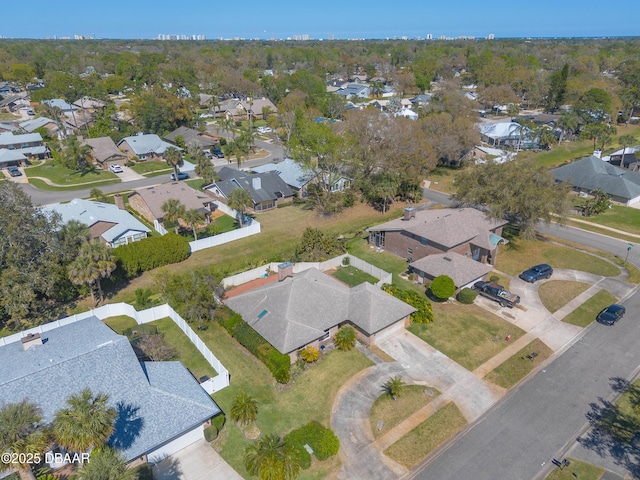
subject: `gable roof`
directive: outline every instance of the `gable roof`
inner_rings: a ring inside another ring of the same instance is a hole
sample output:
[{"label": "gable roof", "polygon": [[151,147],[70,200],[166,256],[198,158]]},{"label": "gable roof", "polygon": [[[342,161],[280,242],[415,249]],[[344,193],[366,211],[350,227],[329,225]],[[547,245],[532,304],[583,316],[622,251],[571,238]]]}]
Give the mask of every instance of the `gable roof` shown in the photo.
[{"label": "gable roof", "polygon": [[44,127],[49,124],[53,124],[57,126],[56,122],[50,118],[44,117],[40,117],[19,123],[20,128],[28,132],[32,132],[39,128]]},{"label": "gable roof", "polygon": [[105,102],[86,96],[84,96],[79,99],[72,104],[78,108],[87,109],[92,109],[103,108],[106,106]]},{"label": "gable roof", "polygon": [[590,156],[557,168],[553,169],[552,172],[557,181],[565,181],[578,188],[589,190],[593,190],[599,188],[610,195],[629,200],[640,197],[640,173],[617,167],[606,162],[595,156]]},{"label": "gable roof", "polygon": [[149,208],[156,219],[161,219],[165,215],[161,207],[166,200],[173,198],[180,200],[187,210],[194,209],[202,211],[210,211],[210,205],[212,202],[212,198],[205,194],[194,189],[183,182],[172,182],[154,186],[141,188],[134,191],[131,195],[139,195],[144,201]]},{"label": "gable roof", "polygon": [[55,328],[42,333],[43,345],[33,346],[25,351],[19,341],[0,346],[0,398],[6,402],[17,402],[26,398],[40,406],[45,421],[50,422],[58,410],[64,407],[67,397],[89,387],[93,393],[103,392],[109,395],[109,405],[119,410],[114,432],[109,442],[112,446],[120,448],[128,460],[141,456],[195,427],[220,412],[219,408],[180,362],[151,362],[139,363],[127,338],[117,334],[95,317],[90,318]]},{"label": "gable roof", "polygon": [[415,312],[414,308],[371,285],[364,284],[352,289],[330,276],[315,268],[311,268],[277,283],[270,284],[225,300],[227,305],[242,316],[244,320],[281,353],[286,354],[302,347],[325,335],[327,330],[349,320],[369,335],[381,330]]},{"label": "gable roof", "polygon": [[517,139],[522,130],[524,136],[531,136],[534,132],[527,127],[514,122],[499,122],[501,123],[484,124],[480,126],[480,133],[490,138],[496,139],[509,138]]},{"label": "gable roof", "polygon": [[443,246],[450,248],[468,241],[480,241],[492,231],[509,222],[489,218],[481,211],[471,208],[444,208],[446,209],[422,210],[416,211],[415,218],[407,220],[400,218],[366,229],[370,232],[377,231],[405,231]]},{"label": "gable roof", "polygon": [[99,137],[97,138],[92,138],[84,139],[82,143],[91,147],[93,156],[97,161],[102,162],[112,159],[126,159],[126,155],[120,151],[111,137]]},{"label": "gable roof", "polygon": [[15,150],[17,149],[12,150],[3,148],[0,148],[0,164],[12,162],[25,162],[28,158],[22,152],[22,150]]},{"label": "gable roof", "polygon": [[137,135],[126,137],[116,144],[119,146],[126,142],[134,153],[137,155],[145,155],[151,153],[159,154],[161,155],[170,147],[177,148],[178,150],[182,150],[181,148],[164,141],[156,134],[148,134],[138,133]]},{"label": "gable roof", "polygon": [[193,142],[197,142],[203,148],[209,148],[216,145],[216,141],[212,138],[206,135],[203,135],[200,131],[190,128],[184,126],[180,126],[175,130],[164,137],[164,139],[174,143],[177,136],[182,136],[185,145],[189,145]]},{"label": "gable roof", "polygon": [[57,99],[43,100],[41,103],[48,105],[51,107],[58,108],[63,111],[77,110],[78,108],[62,99],[56,98]]},{"label": "gable roof", "polygon": [[454,252],[429,255],[409,264],[413,269],[421,271],[433,278],[442,275],[447,275],[453,280],[456,287],[461,287],[470,283],[482,277],[488,273],[493,269],[492,265],[479,262],[467,257]]},{"label": "gable roof", "polygon": [[71,202],[64,204],[56,204],[43,207],[45,211],[54,211],[60,214],[62,222],[65,224],[72,220],[76,220],[90,227],[99,222],[105,222],[112,223],[113,226],[101,234],[105,241],[111,243],[116,241],[129,232],[151,232],[148,228],[127,211],[123,210],[112,204],[80,199],[75,198]]},{"label": "gable roof", "polygon": [[10,132],[0,132],[0,147],[6,147],[12,145],[16,145],[26,143],[42,142],[42,137],[39,133],[35,133],[21,134],[15,135]]},{"label": "gable roof", "polygon": [[355,83],[350,83],[345,87],[340,89],[335,92],[336,94],[345,96],[347,97],[351,96],[355,96],[369,91],[369,86],[361,84]]},{"label": "gable roof", "polygon": [[304,166],[290,158],[287,158],[281,162],[275,163],[270,163],[252,168],[253,171],[259,173],[274,172],[288,185],[293,188],[298,189],[302,188],[305,185],[313,178],[314,173],[304,168]]},{"label": "gable roof", "polygon": [[249,192],[255,205],[256,204],[280,198],[285,198],[293,196],[292,190],[275,172],[271,171],[263,173],[252,174],[227,167],[223,167],[218,173],[221,180],[215,183],[215,184],[227,199],[232,190],[241,188]]}]

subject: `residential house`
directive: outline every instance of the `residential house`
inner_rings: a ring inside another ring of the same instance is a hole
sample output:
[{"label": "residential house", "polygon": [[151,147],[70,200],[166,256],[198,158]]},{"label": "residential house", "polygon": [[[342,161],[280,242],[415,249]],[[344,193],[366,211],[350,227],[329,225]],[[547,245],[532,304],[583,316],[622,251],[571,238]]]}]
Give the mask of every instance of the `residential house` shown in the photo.
[{"label": "residential house", "polygon": [[416,107],[420,107],[424,108],[427,107],[430,103],[432,98],[432,94],[420,94],[415,97],[410,99],[410,102]]},{"label": "residential house", "polygon": [[484,124],[480,126],[481,140],[491,146],[496,147],[502,146],[517,149],[531,149],[539,147],[537,137],[534,131],[527,127],[515,122],[502,122],[498,123]]},{"label": "residential house", "polygon": [[127,162],[127,156],[116,145],[111,137],[99,137],[97,138],[93,138],[83,139],[81,143],[90,147],[91,149],[91,155],[95,162],[104,169],[107,169],[110,165],[117,164],[121,164]]},{"label": "residential house", "polygon": [[0,101],[0,109],[3,109],[8,112],[14,112],[22,107],[30,107],[29,95],[27,92],[23,92],[14,95],[10,95]]},{"label": "residential house", "polygon": [[511,152],[500,149],[478,145],[474,147],[461,158],[461,162],[468,161],[472,161],[477,164],[485,164],[489,161],[493,163],[500,164],[513,160],[517,157],[517,152]]},{"label": "residential house", "polygon": [[211,99],[215,96],[213,95],[205,94],[200,92],[199,96],[198,101],[199,99],[199,105],[202,107],[209,107],[211,104]]},{"label": "residential house", "polygon": [[610,195],[612,200],[628,206],[640,206],[640,172],[636,172],[615,166],[593,155],[556,168],[551,171],[558,182],[566,182],[573,186],[575,191],[589,193],[595,189],[599,189]]},{"label": "residential house", "polygon": [[52,138],[55,138],[55,134],[59,129],[59,125],[56,121],[51,119],[47,117],[39,117],[19,123],[19,127],[23,130],[28,133],[32,133],[36,130],[40,128],[45,128],[49,131]]},{"label": "residential house", "polygon": [[7,132],[18,132],[19,128],[15,123],[11,122],[0,122],[0,133]]},{"label": "residential house", "polygon": [[162,210],[162,205],[169,199],[177,199],[185,206],[186,210],[195,209],[203,213],[208,222],[210,214],[216,208],[210,196],[192,188],[184,182],[173,182],[154,186],[141,188],[136,190],[129,195],[129,206],[150,222],[152,223],[155,221],[162,222],[165,214]]},{"label": "residential house", "polygon": [[176,145],[176,138],[181,136],[185,146],[188,146],[194,143],[199,144],[203,151],[210,149],[217,144],[218,139],[208,132],[201,132],[197,130],[183,126],[181,126],[164,137],[164,139]]},{"label": "residential house", "polygon": [[410,207],[405,209],[403,217],[367,229],[370,244],[413,262],[430,255],[453,252],[481,263],[495,264],[498,244],[506,242],[501,236],[503,226],[508,222],[489,218],[482,212],[473,208],[421,210]]},{"label": "residential house", "polygon": [[80,109],[85,110],[92,112],[96,112],[105,108],[107,103],[87,96],[83,96],[72,104],[74,106]]},{"label": "residential house", "polygon": [[[323,179],[318,177],[315,172],[306,168],[300,163],[287,157],[285,160],[271,163],[252,168],[252,172],[258,173],[275,172],[296,194],[300,198],[306,198],[308,186],[313,183]],[[342,191],[350,187],[351,181],[347,176],[341,176],[331,184],[331,191]]]},{"label": "residential house", "polygon": [[355,83],[351,83],[347,85],[347,86],[336,91],[335,94],[343,96],[347,99],[358,98],[366,99],[370,97],[371,93],[371,88],[367,85],[359,84]]},{"label": "residential house", "polygon": [[364,343],[374,345],[408,325],[410,315],[414,312],[414,308],[366,282],[352,288],[315,268],[293,274],[293,265],[287,263],[279,265],[277,281],[224,300],[229,307],[241,315],[243,319],[279,352],[290,356],[292,364],[296,361],[298,350],[310,345],[318,349],[332,339],[339,327],[348,324],[353,326]]},{"label": "residential house", "polygon": [[77,198],[68,203],[52,205],[45,207],[45,211],[54,212],[60,215],[62,223],[67,224],[73,219],[89,227],[90,239],[95,240],[100,240],[111,247],[115,247],[137,241],[147,237],[147,233],[152,231],[130,213],[112,204],[80,199]]},{"label": "residential house", "polygon": [[79,110],[79,108],[74,105],[69,103],[62,99],[52,99],[48,100],[43,100],[41,103],[49,106],[50,107],[58,109],[64,113]]},{"label": "residential house", "polygon": [[447,275],[452,279],[457,289],[461,289],[474,283],[482,278],[493,269],[492,265],[476,261],[469,257],[452,251],[439,254],[431,254],[409,264],[412,272],[416,275],[418,283],[422,284],[426,281],[429,281],[441,275]]},{"label": "residential house", "polygon": [[26,164],[26,160],[33,157],[41,159],[48,158],[50,154],[49,149],[43,143],[41,135],[37,133],[21,134],[15,135],[10,132],[2,132],[0,135],[0,166],[6,166],[22,164]]},{"label": "residential house", "polygon": [[417,120],[420,116],[410,108],[406,107],[404,107],[398,112],[394,113],[394,117],[402,116],[403,117],[413,120]]},{"label": "residential house", "polygon": [[12,93],[16,93],[20,90],[15,86],[13,82],[9,81],[0,81],[0,95],[5,96],[9,95]]},{"label": "residential house", "polygon": [[220,180],[210,185],[204,187],[212,196],[226,204],[232,191],[240,188],[246,190],[251,196],[253,202],[251,209],[255,212],[260,212],[270,210],[276,208],[279,203],[291,199],[294,194],[289,186],[275,171],[269,171],[262,173],[250,173],[225,167],[223,167],[218,173]]},{"label": "residential house", "polygon": [[637,154],[640,150],[640,146],[630,146],[613,152],[609,155],[607,160],[613,165],[634,171],[640,171],[640,161]]},{"label": "residential house", "polygon": [[0,346],[0,397],[3,403],[20,402],[26,399],[39,406],[45,423],[51,423],[59,410],[66,407],[67,399],[85,389],[108,395],[108,405],[117,411],[113,434],[108,441],[109,445],[121,451],[127,461],[134,465],[147,461],[154,464],[199,440],[204,438],[204,429],[221,410],[185,367],[179,362],[139,362],[127,337],[117,334],[95,316],[83,320],[59,326],[44,325],[40,333],[33,333]]},{"label": "residential house", "polygon": [[224,100],[214,107],[214,117],[225,116],[231,118],[235,121],[246,120],[250,114],[254,119],[264,119],[263,111],[267,111],[271,113],[277,113],[277,107],[267,97],[259,97],[261,98],[241,99],[235,98]]},{"label": "residential house", "polygon": [[139,160],[147,160],[162,157],[167,148],[172,147],[182,150],[182,149],[162,140],[157,134],[144,134],[141,132],[136,135],[123,138],[117,145],[129,157],[134,156]]}]

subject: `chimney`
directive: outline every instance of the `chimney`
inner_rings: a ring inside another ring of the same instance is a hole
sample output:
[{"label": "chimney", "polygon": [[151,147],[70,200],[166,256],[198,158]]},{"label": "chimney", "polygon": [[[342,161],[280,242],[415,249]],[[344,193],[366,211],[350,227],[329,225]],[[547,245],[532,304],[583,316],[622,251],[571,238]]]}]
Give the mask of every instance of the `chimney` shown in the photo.
[{"label": "chimney", "polygon": [[119,209],[124,210],[125,210],[125,207],[123,199],[121,194],[115,194],[114,197],[115,204]]},{"label": "chimney", "polygon": [[25,351],[34,346],[43,344],[41,336],[38,332],[34,334],[29,334],[22,338],[21,341],[24,352]]},{"label": "chimney", "polygon": [[407,221],[413,218],[415,218],[416,214],[416,208],[414,207],[408,207],[404,208],[404,213],[403,220]]},{"label": "chimney", "polygon": [[280,282],[287,278],[288,277],[292,277],[293,275],[293,264],[290,262],[284,262],[286,263],[279,264],[278,267],[278,281]]},{"label": "chimney", "polygon": [[261,178],[257,176],[253,177],[252,178],[252,186],[254,190],[260,190],[261,188]]}]

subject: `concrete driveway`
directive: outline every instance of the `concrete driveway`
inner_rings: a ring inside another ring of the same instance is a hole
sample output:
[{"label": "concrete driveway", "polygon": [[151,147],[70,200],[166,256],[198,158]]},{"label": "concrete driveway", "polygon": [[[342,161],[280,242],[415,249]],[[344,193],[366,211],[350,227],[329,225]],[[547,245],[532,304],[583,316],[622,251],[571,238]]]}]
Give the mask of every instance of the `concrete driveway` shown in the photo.
[{"label": "concrete driveway", "polygon": [[154,479],[159,480],[242,480],[241,476],[228,464],[219,455],[205,440],[200,440],[153,466],[153,471]]}]

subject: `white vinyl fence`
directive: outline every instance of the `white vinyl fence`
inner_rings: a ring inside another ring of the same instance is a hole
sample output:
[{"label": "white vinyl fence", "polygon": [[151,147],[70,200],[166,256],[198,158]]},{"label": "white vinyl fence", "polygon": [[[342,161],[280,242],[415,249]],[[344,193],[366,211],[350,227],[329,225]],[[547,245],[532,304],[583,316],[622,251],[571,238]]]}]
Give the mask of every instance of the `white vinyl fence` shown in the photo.
[{"label": "white vinyl fence", "polygon": [[[379,279],[375,286],[381,287],[385,283],[392,284],[392,274],[368,263],[350,254],[344,254],[322,262],[301,262],[293,264],[293,273],[299,273],[311,268],[315,268],[324,271],[342,266],[344,257],[349,257],[349,264]],[[279,263],[273,262],[263,266],[237,274],[226,278],[221,281],[225,289],[243,284],[252,280],[265,277],[270,273],[277,272]]]},{"label": "white vinyl fence", "polygon": [[19,341],[25,336],[32,333],[41,333],[94,316],[102,320],[109,317],[123,315],[133,317],[139,325],[163,318],[168,317],[174,321],[217,373],[217,376],[200,384],[209,395],[229,386],[229,372],[184,320],[167,304],[140,311],[136,311],[134,307],[125,303],[116,304],[109,304],[36,327],[0,339],[0,346]]}]

